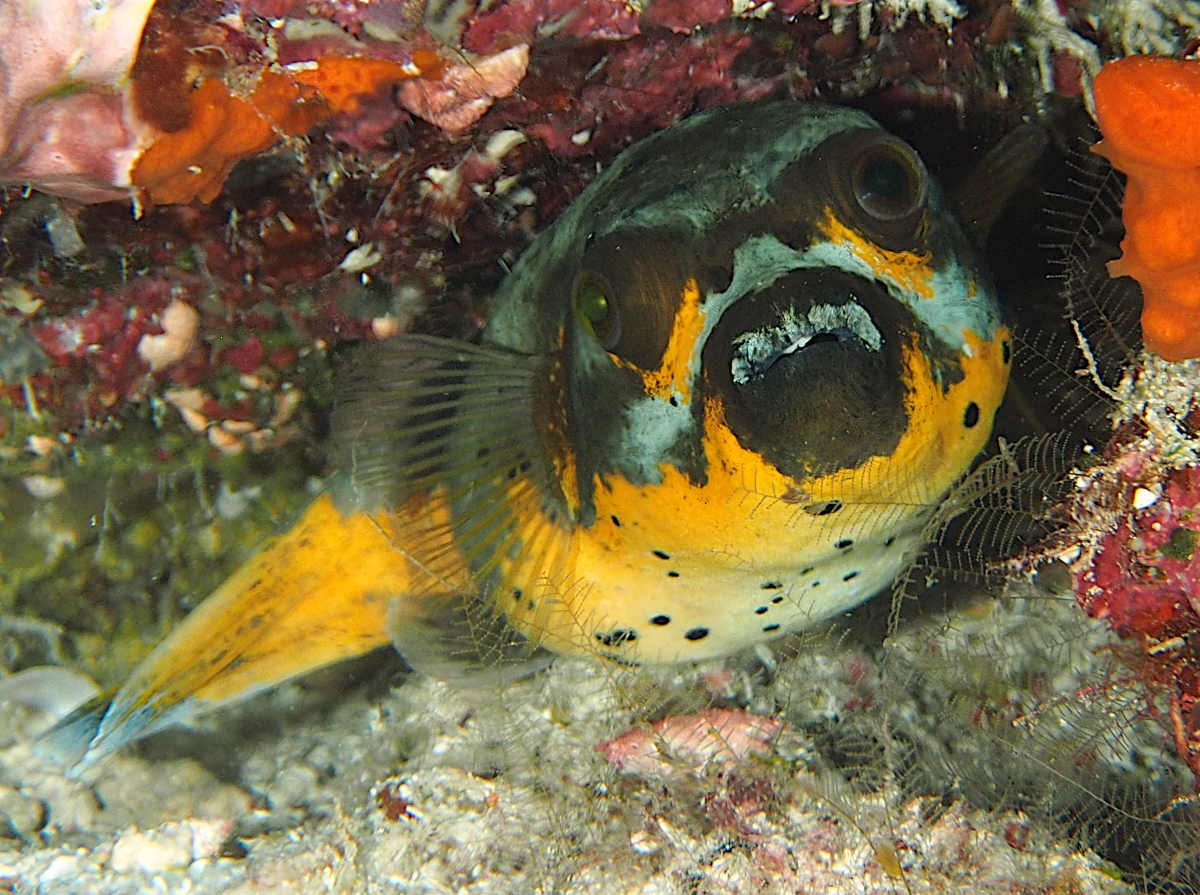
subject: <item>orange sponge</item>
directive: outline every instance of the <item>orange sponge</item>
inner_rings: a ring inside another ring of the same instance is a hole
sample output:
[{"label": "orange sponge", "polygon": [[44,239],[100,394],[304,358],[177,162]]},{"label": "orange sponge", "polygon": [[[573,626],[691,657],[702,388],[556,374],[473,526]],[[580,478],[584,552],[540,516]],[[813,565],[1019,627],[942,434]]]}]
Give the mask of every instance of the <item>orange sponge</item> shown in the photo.
[{"label": "orange sponge", "polygon": [[227,176],[237,162],[273,146],[282,135],[301,135],[329,113],[318,97],[304,98],[296,85],[284,75],[264,71],[253,94],[245,99],[233,96],[219,78],[211,78],[202,82],[188,97],[191,112],[188,126],[177,132],[163,135],[139,157],[133,171],[132,181],[155,203],[182,203],[196,198],[209,203],[219,193]]},{"label": "orange sponge", "polygon": [[163,134],[137,159],[131,178],[149,201],[158,204],[184,203],[197,199],[210,203],[218,194],[235,163],[272,147],[284,137],[299,136],[337,112],[354,112],[361,97],[411,77],[439,75],[443,64],[433,51],[417,51],[411,63],[356,57],[326,56],[295,72],[263,71],[251,93],[244,97],[234,96],[219,77],[209,77],[186,93],[187,113],[180,116],[180,129]]},{"label": "orange sponge", "polygon": [[316,88],[334,112],[354,112],[357,108],[361,97],[375,92],[387,86],[415,77],[439,78],[443,67],[440,58],[434,51],[416,50],[411,64],[382,59],[334,56],[326,56],[316,61],[311,68],[302,69],[292,74],[293,81]]},{"label": "orange sponge", "polygon": [[1200,63],[1153,56],[1131,56],[1105,65],[1093,83],[1097,117],[1103,137],[1094,149],[1128,177],[1122,213],[1127,235],[1121,244],[1123,256],[1109,264],[1110,275],[1129,275],[1139,281],[1143,294],[1142,328],[1146,348],[1171,361],[1200,357],[1200,218],[1196,204],[1200,191]]}]

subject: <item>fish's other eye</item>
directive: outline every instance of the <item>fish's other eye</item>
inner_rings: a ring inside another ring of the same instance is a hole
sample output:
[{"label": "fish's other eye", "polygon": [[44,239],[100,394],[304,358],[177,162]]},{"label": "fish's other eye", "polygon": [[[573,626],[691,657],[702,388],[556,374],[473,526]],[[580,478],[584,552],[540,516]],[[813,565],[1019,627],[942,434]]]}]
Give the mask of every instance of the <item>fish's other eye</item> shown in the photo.
[{"label": "fish's other eye", "polygon": [[604,278],[590,271],[584,271],[577,277],[573,287],[572,300],[576,315],[581,323],[600,343],[607,350],[611,350],[620,339],[620,323],[619,314],[613,290]]},{"label": "fish's other eye", "polygon": [[851,174],[851,185],[854,197],[860,208],[876,220],[895,221],[908,217],[921,208],[926,200],[927,180],[923,165],[913,151],[899,141],[883,141],[865,147],[855,161]]}]

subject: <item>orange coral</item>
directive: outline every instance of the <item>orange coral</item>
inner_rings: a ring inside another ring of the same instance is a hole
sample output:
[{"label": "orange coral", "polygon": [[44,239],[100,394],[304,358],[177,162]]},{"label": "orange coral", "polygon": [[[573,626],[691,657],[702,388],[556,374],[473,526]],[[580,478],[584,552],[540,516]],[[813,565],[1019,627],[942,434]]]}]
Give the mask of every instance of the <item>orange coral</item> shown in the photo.
[{"label": "orange coral", "polygon": [[1128,177],[1122,213],[1127,235],[1121,244],[1123,256],[1108,265],[1112,276],[1130,275],[1140,283],[1143,294],[1142,326],[1145,346],[1170,361],[1200,357],[1200,215],[1196,215],[1195,200],[1200,193],[1200,62],[1137,55],[1106,64],[1096,78],[1093,87],[1098,122],[1104,139],[1094,148]]},{"label": "orange coral", "polygon": [[[213,201],[236,162],[269,148],[285,136],[299,136],[335,114],[356,114],[362,97],[419,78],[420,90],[399,93],[399,103],[413,113],[448,132],[459,132],[477,121],[496,97],[507,96],[522,78],[528,63],[528,46],[522,45],[467,63],[447,68],[436,51],[417,49],[408,62],[352,56],[328,55],[312,61],[289,64],[283,71],[263,71],[249,96],[234,96],[216,72],[193,87],[180,80],[184,69],[179,48],[166,40],[143,47],[154,54],[134,70],[134,93],[150,100],[183,91],[187,109],[147,122],[156,129],[156,138],[133,167],[132,180],[148,201],[159,204]],[[139,75],[148,82],[139,85]]]}]

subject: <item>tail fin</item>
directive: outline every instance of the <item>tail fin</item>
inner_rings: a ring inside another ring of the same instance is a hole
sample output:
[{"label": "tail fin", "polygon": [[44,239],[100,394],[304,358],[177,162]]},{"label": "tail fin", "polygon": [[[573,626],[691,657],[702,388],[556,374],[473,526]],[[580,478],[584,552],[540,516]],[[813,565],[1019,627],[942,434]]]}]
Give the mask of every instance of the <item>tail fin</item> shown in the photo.
[{"label": "tail fin", "polygon": [[127,744],[213,707],[240,700],[282,681],[333,662],[362,654],[389,641],[386,631],[388,606],[393,598],[412,591],[419,569],[394,545],[391,516],[360,511],[343,514],[327,494],[318,499],[290,531],[269,542],[159,644],[118,691],[97,697],[59,722],[45,736],[42,752],[80,770]]}]

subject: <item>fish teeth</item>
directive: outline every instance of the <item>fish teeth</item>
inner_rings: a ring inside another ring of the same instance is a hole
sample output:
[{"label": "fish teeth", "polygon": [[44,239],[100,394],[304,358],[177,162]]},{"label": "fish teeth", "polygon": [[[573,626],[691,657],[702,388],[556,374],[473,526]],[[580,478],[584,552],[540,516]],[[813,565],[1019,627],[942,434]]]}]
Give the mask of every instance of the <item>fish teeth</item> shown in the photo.
[{"label": "fish teeth", "polygon": [[856,337],[871,350],[878,350],[882,344],[882,336],[865,309],[851,297],[845,304],[814,304],[803,318],[799,316],[793,307],[786,308],[777,323],[738,336],[734,341],[736,348],[731,364],[731,373],[734,383],[741,385],[761,374],[780,358],[804,348],[816,335],[833,334]]}]

